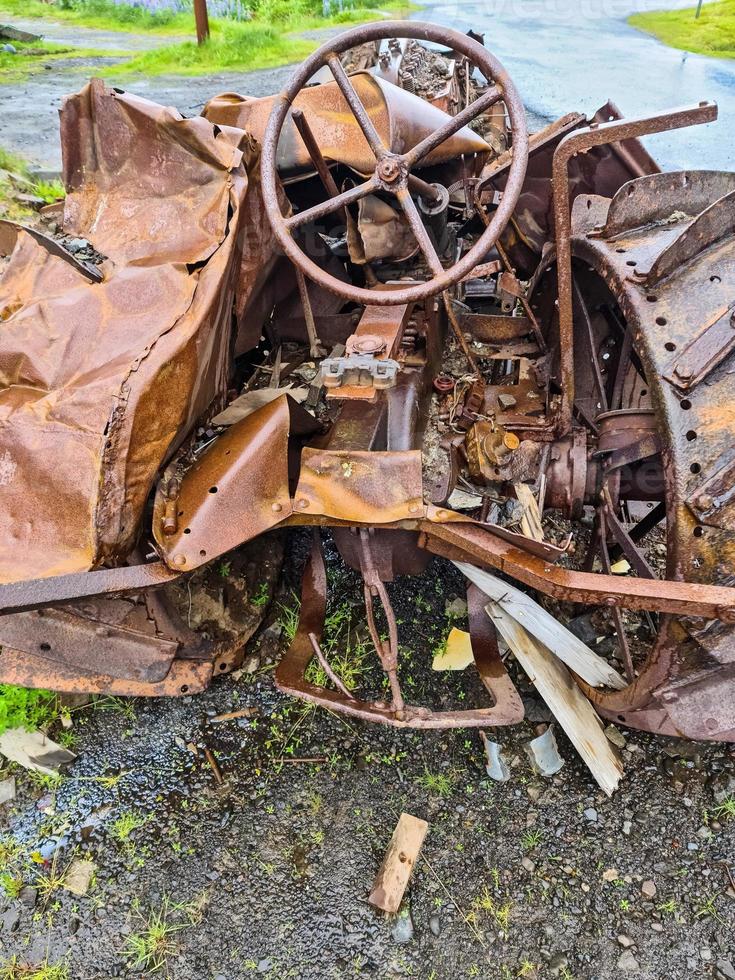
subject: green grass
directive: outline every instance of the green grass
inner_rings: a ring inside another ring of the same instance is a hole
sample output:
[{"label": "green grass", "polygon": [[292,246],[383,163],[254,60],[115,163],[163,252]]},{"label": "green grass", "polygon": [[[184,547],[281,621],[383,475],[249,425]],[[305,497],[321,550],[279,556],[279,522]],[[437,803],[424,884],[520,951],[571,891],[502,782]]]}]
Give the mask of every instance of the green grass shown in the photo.
[{"label": "green grass", "polygon": [[719,820],[735,820],[735,797],[729,796],[723,800],[723,802],[715,806],[712,811],[713,816]]},{"label": "green grass", "polygon": [[168,920],[173,908],[165,897],[159,909],[151,911],[147,917],[141,916],[143,923],[141,930],[128,936],[123,951],[133,969],[153,973],[163,970],[169,957],[177,952],[178,945],[174,938],[176,933],[187,927],[182,923],[176,923]]},{"label": "green grass", "polygon": [[0,147],[0,217],[8,218],[12,220],[21,219],[31,213],[31,209],[24,203],[15,199],[14,193],[21,192],[40,198],[47,204],[63,199],[65,192],[63,185],[60,181],[40,181],[32,177],[24,160],[15,154],[9,152]]},{"label": "green grass", "polygon": [[[199,46],[194,40],[166,45],[151,51],[142,52],[123,64],[109,67],[100,73],[104,76],[124,77],[130,75],[144,75],[149,77],[165,74],[192,76],[205,74],[210,71],[247,71],[268,68],[301,61],[317,47],[317,42],[296,36],[294,31],[327,26],[331,21],[288,20],[281,23],[256,20],[247,22],[212,21],[210,39]],[[359,20],[370,19],[363,12]]]},{"label": "green grass", "polygon": [[[162,36],[162,47],[134,55],[123,63],[101,69],[98,73],[105,77],[123,78],[128,76],[172,74],[192,76],[227,70],[251,71],[301,61],[318,46],[318,41],[297,36],[299,32],[343,24],[359,23],[384,17],[403,17],[414,7],[410,2],[380,10],[367,6],[372,0],[358,0],[356,8],[328,18],[321,17],[321,0],[255,0],[253,20],[248,21],[210,20],[211,37],[203,45],[196,45],[193,14],[162,11],[152,13],[140,7],[113,3],[109,0],[69,0],[48,4],[35,0],[0,0],[0,13],[73,22],[82,27],[109,30],[143,32]],[[17,60],[0,73],[5,81],[18,80],[10,73],[19,67],[18,55],[4,55]],[[75,50],[75,56],[90,56],[103,53],[79,50]],[[52,53],[39,60],[62,56]],[[166,36],[177,36],[166,44]],[[188,36],[192,40],[180,41],[181,36]]]},{"label": "green grass", "polygon": [[54,721],[57,716],[58,708],[56,696],[50,692],[37,690],[31,690],[2,684],[0,688],[0,734],[6,730],[19,727],[30,730],[45,726]]},{"label": "green grass", "polygon": [[147,818],[142,815],[129,811],[120,815],[110,826],[109,830],[112,837],[118,842],[123,844],[127,842],[133,832],[142,826],[147,822]]},{"label": "green grass", "polygon": [[700,18],[695,18],[695,8],[671,11],[656,11],[634,14],[628,19],[631,25],[656,37],[665,44],[694,53],[727,58],[735,58],[735,0],[717,0],[717,2],[703,4]]},{"label": "green grass", "polygon": [[21,964],[15,956],[5,965],[0,965],[0,980],[70,980],[69,968],[64,964],[58,964],[52,965],[47,962],[43,964],[33,966]]},{"label": "green grass", "polygon": [[417,778],[417,782],[427,791],[432,794],[447,798],[452,794],[454,780],[451,774],[439,773],[432,772],[426,767],[423,775]]},{"label": "green grass", "polygon": [[[145,8],[131,5],[115,4],[109,0],[78,0],[72,3],[66,0],[46,4],[40,0],[0,0],[0,12],[24,18],[42,19],[60,22],[70,22],[87,28],[163,34],[191,34],[194,30],[193,14],[164,11],[152,12]],[[39,24],[38,33],[43,33],[43,26]]]}]

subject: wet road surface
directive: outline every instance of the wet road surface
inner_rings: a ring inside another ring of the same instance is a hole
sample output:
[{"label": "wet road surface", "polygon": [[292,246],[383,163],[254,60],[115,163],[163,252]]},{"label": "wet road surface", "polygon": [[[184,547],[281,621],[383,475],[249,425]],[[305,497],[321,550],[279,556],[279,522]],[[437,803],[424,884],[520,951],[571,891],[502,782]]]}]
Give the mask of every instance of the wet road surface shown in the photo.
[{"label": "wet road surface", "polygon": [[573,110],[591,113],[611,99],[626,116],[641,115],[710,99],[719,103],[719,121],[710,125],[650,137],[645,143],[664,169],[735,169],[735,141],[732,136],[735,119],[735,60],[707,58],[670,48],[628,25],[625,19],[634,11],[692,6],[690,0],[493,0],[465,3],[430,3],[413,16],[465,31],[469,28],[485,34],[485,43],[510,71],[529,110],[550,120]]}]

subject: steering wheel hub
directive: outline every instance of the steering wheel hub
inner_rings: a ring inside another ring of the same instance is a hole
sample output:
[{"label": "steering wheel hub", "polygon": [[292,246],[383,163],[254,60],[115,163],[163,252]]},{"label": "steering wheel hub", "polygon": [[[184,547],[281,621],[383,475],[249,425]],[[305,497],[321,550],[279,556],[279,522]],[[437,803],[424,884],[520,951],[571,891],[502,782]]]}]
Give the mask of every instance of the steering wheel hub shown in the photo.
[{"label": "steering wheel hub", "polygon": [[383,183],[392,184],[399,180],[404,174],[404,169],[402,168],[400,158],[391,154],[386,154],[379,162],[376,169],[376,173]]}]

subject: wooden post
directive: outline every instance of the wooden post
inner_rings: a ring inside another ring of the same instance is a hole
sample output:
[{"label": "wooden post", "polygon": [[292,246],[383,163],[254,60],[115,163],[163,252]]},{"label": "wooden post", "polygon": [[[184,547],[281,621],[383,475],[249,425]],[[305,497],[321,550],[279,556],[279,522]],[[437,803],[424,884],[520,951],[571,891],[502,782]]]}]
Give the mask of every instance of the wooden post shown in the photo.
[{"label": "wooden post", "polygon": [[700,15],[701,11],[702,5],[703,0],[698,0],[695,16],[695,19],[698,19]]},{"label": "wooden post", "polygon": [[209,38],[210,33],[206,0],[194,0],[194,10],[197,38],[197,43],[200,45]]}]

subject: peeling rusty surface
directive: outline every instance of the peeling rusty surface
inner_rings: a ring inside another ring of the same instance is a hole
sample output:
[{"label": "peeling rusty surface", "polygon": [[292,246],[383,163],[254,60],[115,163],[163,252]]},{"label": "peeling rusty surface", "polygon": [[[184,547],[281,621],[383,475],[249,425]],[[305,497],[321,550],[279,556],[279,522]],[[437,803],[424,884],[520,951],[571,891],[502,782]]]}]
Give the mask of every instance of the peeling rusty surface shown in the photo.
[{"label": "peeling rusty surface", "polygon": [[64,574],[92,568],[105,559],[126,557],[135,541],[145,503],[159,468],[197,417],[226,390],[229,358],[230,302],[240,260],[238,218],[248,191],[247,162],[257,152],[245,134],[217,129],[201,118],[184,119],[174,110],[109,90],[96,80],[65,102],[61,119],[66,197],[64,221],[66,232],[88,238],[108,257],[101,267],[105,280],[95,283],[28,233],[21,231],[0,285],[0,309],[11,309],[0,336],[0,420],[3,462],[3,506],[0,516],[0,581]]},{"label": "peeling rusty surface", "polygon": [[322,451],[308,448],[303,451],[299,482],[295,493],[294,512],[315,515],[369,525],[391,523],[405,519],[418,519],[424,512],[422,491],[421,456],[418,451],[392,452],[329,450]]},{"label": "peeling rusty surface", "polygon": [[164,560],[177,571],[190,571],[273,527],[291,514],[292,504],[289,493],[288,446],[291,421],[288,398],[285,394],[229,428],[191,468],[176,479],[178,486],[173,504],[176,519],[175,532],[167,534],[164,525],[168,499],[162,483],[157,494],[153,520],[154,535]]},{"label": "peeling rusty surface", "polygon": [[[357,72],[349,77],[369,116],[386,147],[399,154],[416,145],[446,121],[446,113],[412,94],[367,72]],[[330,81],[323,84],[302,89],[290,104],[306,114],[323,157],[330,163],[343,163],[359,174],[369,174],[374,168],[374,157],[336,82]],[[245,130],[263,145],[268,120],[281,95],[255,99],[224,94],[214,98],[204,107],[203,116],[212,122]],[[287,114],[279,140],[276,161],[278,171],[284,180],[313,171],[312,161],[291,117]],[[423,165],[430,166],[451,161],[461,154],[487,153],[491,150],[482,138],[466,126],[425,158]]]},{"label": "peeling rusty surface", "polygon": [[212,679],[213,667],[212,662],[200,662],[177,659],[173,661],[169,672],[163,680],[150,683],[138,680],[122,679],[104,675],[86,674],[57,662],[51,664],[45,659],[4,647],[0,655],[0,683],[29,687],[44,686],[56,692],[119,695],[131,697],[179,697],[200,693],[208,687]]}]

